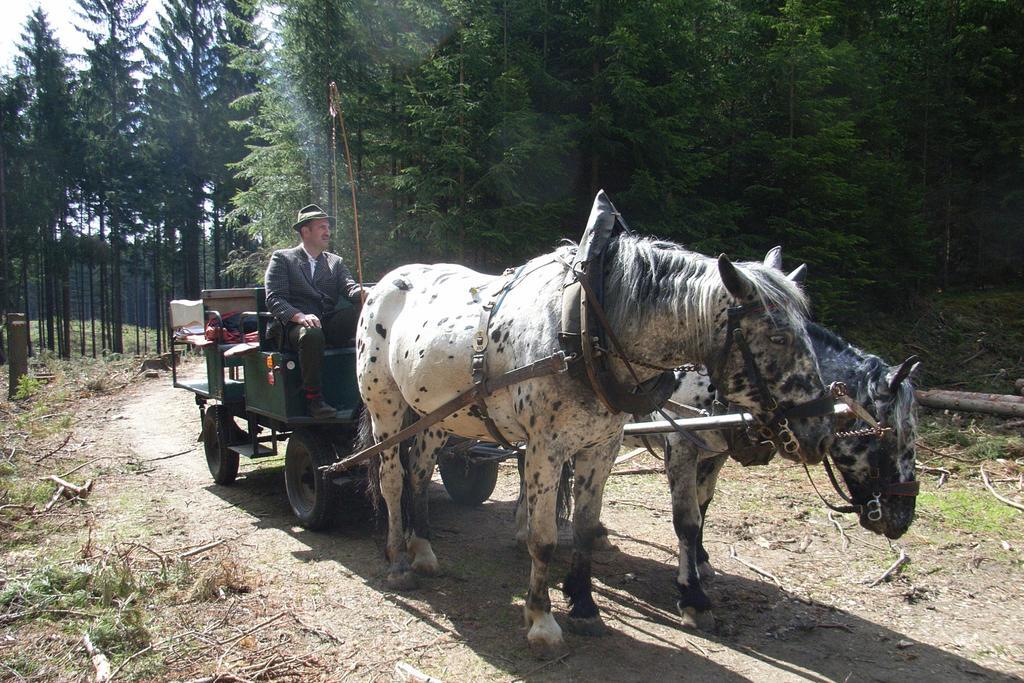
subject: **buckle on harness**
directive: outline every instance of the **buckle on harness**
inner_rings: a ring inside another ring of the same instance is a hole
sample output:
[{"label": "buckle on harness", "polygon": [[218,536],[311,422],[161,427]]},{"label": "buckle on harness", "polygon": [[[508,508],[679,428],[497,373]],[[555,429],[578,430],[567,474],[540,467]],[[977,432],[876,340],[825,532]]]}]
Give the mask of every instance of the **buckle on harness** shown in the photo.
[{"label": "buckle on harness", "polygon": [[867,513],[867,517],[870,521],[877,522],[882,519],[882,513],[879,493],[875,495],[866,505]]}]

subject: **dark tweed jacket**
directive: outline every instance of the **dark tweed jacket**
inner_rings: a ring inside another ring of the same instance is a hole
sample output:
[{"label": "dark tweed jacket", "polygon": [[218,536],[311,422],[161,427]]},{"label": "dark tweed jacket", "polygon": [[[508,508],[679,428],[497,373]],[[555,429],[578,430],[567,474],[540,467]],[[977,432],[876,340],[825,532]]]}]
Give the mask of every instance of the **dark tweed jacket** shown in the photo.
[{"label": "dark tweed jacket", "polygon": [[301,245],[290,249],[277,250],[273,253],[265,275],[266,303],[276,319],[283,323],[288,323],[296,313],[314,314],[323,319],[340,307],[348,308],[348,304],[358,305],[360,298],[360,288],[341,258],[335,254],[324,252],[319,257],[313,281],[308,278],[308,258]]}]

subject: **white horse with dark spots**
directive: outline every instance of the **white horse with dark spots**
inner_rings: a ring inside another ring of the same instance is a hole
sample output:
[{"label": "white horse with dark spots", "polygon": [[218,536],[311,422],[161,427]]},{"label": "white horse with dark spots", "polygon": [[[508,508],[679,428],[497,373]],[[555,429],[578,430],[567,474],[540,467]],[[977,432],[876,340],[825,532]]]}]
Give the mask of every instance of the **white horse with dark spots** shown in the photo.
[{"label": "white horse with dark spots", "polygon": [[[672,368],[688,362],[707,364],[725,397],[767,424],[778,423],[779,412],[825,395],[805,328],[806,301],[798,287],[777,270],[760,263],[732,263],[726,257],[708,258],[671,243],[625,234],[613,239],[605,253],[603,280],[607,317],[626,357],[636,360],[641,381],[659,374],[650,366]],[[559,351],[563,288],[576,247],[567,246],[528,262],[515,275],[491,276],[452,264],[406,265],[383,275],[363,307],[357,335],[359,385],[377,443],[396,433],[417,416],[427,414],[472,386],[473,340],[485,321],[487,373],[492,379]],[[563,373],[537,377],[497,391],[486,398],[486,412],[507,441],[525,443],[525,492],[531,572],[525,608],[529,645],[541,655],[561,649],[563,632],[551,613],[546,573],[556,547],[556,496],[563,464],[574,457],[574,550],[571,570],[563,585],[571,605],[567,626],[582,633],[600,632],[602,623],[592,596],[590,566],[593,540],[601,535],[600,514],[603,492],[629,415],[611,412],[600,402],[587,380]],[[379,457],[378,486],[387,509],[388,586],[396,590],[414,586],[413,573],[434,574],[440,569],[429,539],[426,498],[437,452],[449,433],[475,439],[492,439],[476,406],[458,411],[419,435],[410,449],[386,448]],[[788,435],[808,461],[819,462],[832,437],[832,415],[789,420]],[[610,369],[623,384],[630,378],[622,362],[614,357]],[[490,316],[482,313],[483,304],[504,292]],[[743,343],[725,343],[728,335]]]}]

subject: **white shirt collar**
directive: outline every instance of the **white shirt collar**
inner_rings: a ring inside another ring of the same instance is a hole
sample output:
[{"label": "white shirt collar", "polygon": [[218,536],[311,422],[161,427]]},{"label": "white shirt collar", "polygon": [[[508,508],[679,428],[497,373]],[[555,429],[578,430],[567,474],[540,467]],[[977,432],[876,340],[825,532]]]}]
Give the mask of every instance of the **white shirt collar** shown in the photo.
[{"label": "white shirt collar", "polygon": [[308,260],[314,262],[317,260],[317,257],[312,256],[305,247],[303,243],[298,246],[300,246],[306,255]]}]

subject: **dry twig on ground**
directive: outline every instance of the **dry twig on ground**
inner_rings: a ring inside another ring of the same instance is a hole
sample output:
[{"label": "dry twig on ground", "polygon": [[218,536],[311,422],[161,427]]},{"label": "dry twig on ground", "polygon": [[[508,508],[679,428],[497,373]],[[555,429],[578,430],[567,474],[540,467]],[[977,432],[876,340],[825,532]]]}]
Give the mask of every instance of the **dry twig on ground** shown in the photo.
[{"label": "dry twig on ground", "polygon": [[1005,504],[1018,510],[1024,511],[1024,505],[1016,502],[999,494],[992,485],[983,465],[979,465],[979,469],[985,486],[996,499]]},{"label": "dry twig on ground", "polygon": [[909,562],[909,557],[903,548],[899,548],[899,557],[883,574],[869,584],[869,587],[874,587],[887,580],[897,573],[903,566]]},{"label": "dry twig on ground", "polygon": [[773,581],[777,586],[782,587],[781,581],[771,573],[752,564],[740,558],[736,552],[734,545],[730,545],[730,558],[736,561],[758,574]]},{"label": "dry twig on ground", "polygon": [[849,540],[840,522],[834,516],[831,510],[827,514],[828,518],[838,530],[842,540],[842,551],[846,551],[849,547]]},{"label": "dry twig on ground", "polygon": [[74,432],[68,432],[68,433],[60,445],[35,459],[34,462],[38,464],[39,463],[64,449],[70,440]]}]

